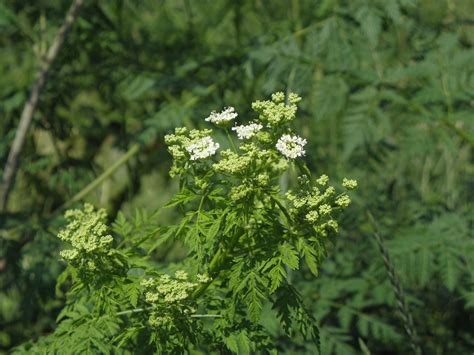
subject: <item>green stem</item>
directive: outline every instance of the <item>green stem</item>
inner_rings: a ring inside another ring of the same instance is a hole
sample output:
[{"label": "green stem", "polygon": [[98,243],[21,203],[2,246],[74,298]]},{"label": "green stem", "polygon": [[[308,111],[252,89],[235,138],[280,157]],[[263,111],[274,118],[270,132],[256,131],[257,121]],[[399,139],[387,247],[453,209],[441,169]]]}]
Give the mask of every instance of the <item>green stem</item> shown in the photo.
[{"label": "green stem", "polygon": [[119,312],[116,313],[116,316],[120,316],[135,313],[139,313],[144,311],[153,309],[153,307],[148,307],[146,308],[139,308],[128,310],[123,311]]},{"label": "green stem", "polygon": [[419,342],[417,333],[414,324],[411,312],[408,306],[403,288],[396,272],[394,265],[391,260],[387,250],[379,233],[378,225],[374,217],[371,212],[367,210],[366,215],[370,224],[372,224],[374,231],[373,235],[381,255],[393,290],[397,301],[398,310],[403,322],[405,330],[409,339],[410,345],[416,355],[422,354],[422,351]]},{"label": "green stem", "polygon": [[228,129],[229,128],[225,128],[225,130],[227,138],[228,139],[232,149],[236,154],[237,152],[237,150],[233,140]]},{"label": "green stem", "polygon": [[290,223],[292,222],[292,219],[289,213],[285,207],[278,199],[273,196],[270,196],[270,198],[274,201]]},{"label": "green stem", "polygon": [[216,314],[215,314],[194,314],[189,316],[192,318],[219,318],[223,316]]},{"label": "green stem", "polygon": [[223,251],[223,249],[218,249],[218,250],[212,259],[209,266],[208,273],[211,279],[208,283],[202,284],[192,293],[191,298],[195,299],[202,295],[210,285],[215,278],[221,271],[221,267],[228,257],[228,256],[233,249],[241,234],[235,234],[231,242],[229,247]]},{"label": "green stem", "polygon": [[69,207],[74,203],[82,199],[101,184],[104,181],[112,175],[123,165],[135,155],[139,152],[139,144],[134,144],[121,159],[120,159],[84,188],[61,206],[54,212],[57,212]]},{"label": "green stem", "polygon": [[474,147],[474,138],[470,136],[470,135],[460,128],[456,126],[453,122],[449,121],[449,119],[445,118],[446,119],[442,119],[442,123],[446,126],[451,129],[464,141]]},{"label": "green stem", "polygon": [[302,173],[303,173],[308,176],[309,179],[311,177],[311,173],[305,162],[299,161],[301,160],[295,160],[296,164]]},{"label": "green stem", "polygon": [[[140,313],[145,311],[154,309],[156,307],[151,307],[143,308],[139,308],[118,312],[117,311],[116,316],[128,315],[126,314]],[[218,318],[222,317],[221,315],[217,314],[193,314],[189,316],[192,318]]]},{"label": "green stem", "polygon": [[219,249],[212,259],[210,264],[208,274],[212,277],[210,281],[206,283],[202,284],[192,293],[191,298],[195,299],[202,295],[205,291],[210,285],[218,273],[218,267],[220,267],[223,263],[224,262],[226,257],[227,257],[227,253],[223,254],[222,249]]}]

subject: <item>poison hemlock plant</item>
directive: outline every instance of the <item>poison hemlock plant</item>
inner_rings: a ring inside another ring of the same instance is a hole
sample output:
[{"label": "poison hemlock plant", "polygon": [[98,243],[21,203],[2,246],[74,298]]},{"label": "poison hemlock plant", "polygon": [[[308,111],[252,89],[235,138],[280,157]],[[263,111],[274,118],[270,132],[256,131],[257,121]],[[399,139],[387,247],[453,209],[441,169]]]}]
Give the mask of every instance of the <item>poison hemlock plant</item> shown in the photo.
[{"label": "poison hemlock plant", "polygon": [[[41,351],[64,353],[136,353],[229,352],[243,354],[258,351],[278,353],[277,344],[261,321],[261,313],[264,306],[270,306],[288,337],[297,333],[319,344],[319,333],[312,315],[306,308],[298,291],[289,280],[289,272],[306,267],[316,276],[328,241],[338,230],[337,216],[352,202],[345,191],[357,187],[356,180],[343,179],[343,191],[338,194],[326,175],[313,179],[301,158],[305,155],[306,140],[293,133],[290,126],[296,115],[299,98],[296,94],[275,93],[271,100],[254,102],[252,106],[258,117],[246,124],[236,125],[237,113],[233,107],[219,113],[213,112],[206,120],[226,133],[229,145],[225,150],[212,134],[212,129],[199,130],[177,129],[165,138],[174,162],[170,174],[180,179],[180,190],[166,207],[180,207],[183,216],[177,225],[152,227],[146,218],[139,218],[133,225],[120,214],[113,227],[114,235],[109,234],[104,210],[96,210],[88,203],[83,209],[65,212],[70,224],[57,236],[71,245],[59,254],[69,265],[58,281],[58,292],[68,283],[67,304],[58,317],[59,325],[53,334],[39,339],[38,343],[22,345],[17,351]],[[175,239],[185,244],[189,254],[180,264],[161,267],[152,260],[153,253],[163,242]],[[300,172],[296,189],[286,192],[280,188],[279,179],[289,168],[297,168]],[[230,136],[234,130],[237,137]]]}]

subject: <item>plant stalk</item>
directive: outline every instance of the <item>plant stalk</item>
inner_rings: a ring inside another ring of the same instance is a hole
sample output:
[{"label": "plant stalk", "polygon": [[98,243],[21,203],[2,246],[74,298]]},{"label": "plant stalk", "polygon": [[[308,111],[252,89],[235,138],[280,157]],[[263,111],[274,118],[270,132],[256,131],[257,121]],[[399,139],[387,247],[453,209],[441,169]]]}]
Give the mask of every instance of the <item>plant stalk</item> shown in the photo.
[{"label": "plant stalk", "polygon": [[69,32],[77,18],[84,0],[74,0],[71,5],[66,15],[63,23],[47,53],[44,61],[41,65],[37,74],[37,78],[34,83],[29,97],[23,109],[15,136],[4,168],[2,188],[0,200],[0,211],[6,210],[9,197],[19,165],[19,161],[26,137],[29,128],[36,110],[40,95],[45,85],[48,74],[53,63],[66,39]]},{"label": "plant stalk", "polygon": [[202,295],[205,291],[210,285],[215,278],[220,272],[221,270],[220,268],[227,258],[230,252],[233,250],[236,243],[240,237],[240,234],[235,234],[231,242],[229,247],[223,251],[223,249],[219,249],[213,257],[209,266],[208,272],[211,279],[210,281],[206,283],[201,285],[192,293],[191,298],[195,299]]},{"label": "plant stalk", "polygon": [[411,347],[415,355],[421,355],[422,353],[418,340],[418,336],[413,322],[413,318],[406,301],[405,295],[399,279],[396,273],[395,268],[390,258],[388,251],[383,243],[382,239],[378,231],[378,226],[373,216],[370,211],[366,212],[368,218],[375,229],[373,235],[379,249],[393,289],[397,300],[398,311],[403,322],[405,331],[409,339]]},{"label": "plant stalk", "polygon": [[127,152],[127,153],[105,171],[93,181],[84,188],[61,206],[57,210],[52,213],[58,212],[69,207],[74,203],[80,200],[100,185],[104,181],[112,175],[124,164],[139,152],[139,144],[134,144]]}]

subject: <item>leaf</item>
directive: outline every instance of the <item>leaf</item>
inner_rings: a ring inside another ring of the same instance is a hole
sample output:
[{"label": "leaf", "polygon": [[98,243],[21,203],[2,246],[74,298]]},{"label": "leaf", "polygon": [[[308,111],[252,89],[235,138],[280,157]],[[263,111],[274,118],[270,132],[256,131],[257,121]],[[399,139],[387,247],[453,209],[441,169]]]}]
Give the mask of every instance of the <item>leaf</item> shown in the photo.
[{"label": "leaf", "polygon": [[112,225],[112,230],[126,238],[130,233],[132,231],[133,227],[126,219],[124,214],[120,211],[117,215],[116,219]]},{"label": "leaf", "polygon": [[238,344],[239,354],[247,355],[250,354],[250,341],[246,331],[244,330],[237,335],[237,340]]},{"label": "leaf", "polygon": [[129,295],[130,303],[134,308],[136,308],[138,303],[138,299],[140,292],[138,285],[139,284],[133,283],[127,286]]},{"label": "leaf", "polygon": [[306,263],[308,267],[313,275],[318,276],[319,272],[318,271],[318,264],[319,256],[316,250],[312,247],[306,243],[304,242],[302,249],[302,254],[304,255]]},{"label": "leaf", "polygon": [[459,273],[459,260],[457,259],[457,255],[454,255],[449,248],[442,248],[440,256],[441,272],[442,279],[444,284],[448,289],[451,293],[455,288],[458,281]]},{"label": "leaf", "polygon": [[466,303],[464,304],[465,309],[474,309],[474,291],[466,291],[464,292],[463,293],[463,298],[464,298]]},{"label": "leaf", "polygon": [[239,352],[239,347],[237,341],[237,336],[233,334],[229,335],[231,336],[225,337],[224,338],[224,342],[227,348],[233,353],[238,354]]},{"label": "leaf", "polygon": [[185,204],[197,198],[199,196],[190,190],[184,188],[173,197],[164,207],[167,208],[173,207],[180,204]]},{"label": "leaf", "polygon": [[433,254],[426,248],[422,248],[418,254],[418,266],[417,271],[419,286],[424,287],[427,285],[433,274]]},{"label": "leaf", "polygon": [[299,265],[299,259],[297,251],[288,243],[283,243],[285,244],[280,244],[279,249],[279,250],[281,257],[282,262],[291,269],[294,270],[298,269]]},{"label": "leaf", "polygon": [[268,272],[268,275],[270,279],[270,292],[272,293],[280,286],[282,282],[287,276],[286,270],[285,269],[278,260],[273,265]]},{"label": "leaf", "polygon": [[350,326],[350,324],[353,318],[353,312],[352,312],[346,307],[341,307],[337,314],[339,322],[340,323],[342,328],[348,330]]},{"label": "leaf", "polygon": [[[93,337],[89,337],[90,341],[97,347],[101,354],[110,354],[110,351],[108,346],[102,341],[97,338]],[[97,327],[96,330],[98,330]]]},{"label": "leaf", "polygon": [[242,270],[245,264],[244,263],[242,259],[236,259],[234,264],[231,269],[229,277],[229,286],[233,291],[234,294],[236,294],[242,290],[245,286],[245,285],[242,281]]},{"label": "leaf", "polygon": [[160,235],[158,235],[157,240],[149,249],[148,254],[149,255],[157,248],[164,243],[171,239],[176,235],[178,234],[176,230],[177,230],[176,226],[173,226],[168,229],[164,234]]},{"label": "leaf", "polygon": [[223,215],[221,215],[211,226],[208,231],[206,237],[207,235],[207,240],[212,241],[216,236],[219,231]]},{"label": "leaf", "polygon": [[319,326],[315,323],[317,322],[313,322],[312,326],[311,337],[314,342],[316,345],[318,352],[318,354],[321,354],[321,344],[320,331]]},{"label": "leaf", "polygon": [[367,337],[369,334],[369,322],[364,318],[360,318],[359,316],[357,323],[357,328],[360,333],[365,337]]},{"label": "leaf", "polygon": [[55,288],[55,294],[59,296],[63,294],[62,290],[61,292],[61,287],[65,282],[70,275],[70,270],[71,269],[67,268],[57,277],[57,280]]},{"label": "leaf", "polygon": [[118,341],[117,348],[121,348],[129,339],[131,339],[136,336],[139,332],[139,328],[135,327],[132,327],[128,328],[122,333],[114,339],[114,343]]},{"label": "leaf", "polygon": [[247,305],[249,312],[249,317],[252,322],[257,323],[259,320],[261,312],[263,307],[262,303],[265,298],[265,294],[261,287],[262,287],[263,283],[260,277],[256,273],[252,271],[245,280],[247,287],[247,292],[245,296],[245,301]]},{"label": "leaf", "polygon": [[358,340],[359,345],[363,355],[371,355],[370,351],[365,343],[362,338],[359,337]]},{"label": "leaf", "polygon": [[72,316],[78,313],[74,313],[69,307],[66,307],[61,310],[56,318],[56,322],[59,323],[62,319],[67,318],[75,318]]},{"label": "leaf", "polygon": [[377,45],[382,25],[382,20],[378,12],[372,7],[364,6],[359,9],[356,14],[356,19],[360,22],[362,31],[365,33],[371,46],[374,47]]},{"label": "leaf", "polygon": [[230,335],[231,336],[224,337],[224,342],[230,351],[236,354],[241,354],[246,355],[250,354],[250,342],[246,330],[241,331]]},{"label": "leaf", "polygon": [[142,76],[137,76],[133,78],[128,78],[119,85],[120,92],[125,99],[132,100],[138,99],[151,89],[155,84],[155,80],[153,79]]}]

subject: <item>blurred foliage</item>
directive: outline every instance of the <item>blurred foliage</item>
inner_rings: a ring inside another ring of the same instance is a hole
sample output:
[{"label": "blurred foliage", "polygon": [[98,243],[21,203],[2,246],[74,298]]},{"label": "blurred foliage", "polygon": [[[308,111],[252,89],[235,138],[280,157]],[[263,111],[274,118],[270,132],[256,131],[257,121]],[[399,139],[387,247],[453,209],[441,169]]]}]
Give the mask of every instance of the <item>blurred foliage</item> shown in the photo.
[{"label": "blurred foliage", "polygon": [[[304,97],[299,129],[309,141],[307,163],[316,174],[326,172],[335,177],[351,176],[360,180],[355,203],[344,222],[341,235],[317,279],[296,275],[292,283],[297,284],[320,324],[323,353],[407,353],[409,348],[395,304],[395,298],[365,215],[366,209],[374,213],[405,290],[424,352],[431,354],[464,354],[474,348],[474,277],[473,207],[474,171],[472,156],[474,141],[474,3],[469,0],[379,0],[205,1],[98,0],[87,1],[50,74],[25,147],[8,211],[0,214],[0,349],[6,351],[19,343],[49,333],[64,299],[55,294],[55,281],[64,266],[58,259],[55,234],[64,222],[57,210],[136,143],[142,145],[139,153],[86,199],[107,209],[113,217],[120,210],[130,214],[135,208],[153,209],[162,205],[176,188],[166,175],[171,162],[163,143],[163,135],[178,126],[200,127],[210,111],[232,104],[244,118],[251,113],[243,111],[253,101],[279,90],[292,90]],[[7,1],[0,2],[0,161],[3,169],[22,109],[43,56],[62,21],[70,1]],[[180,245],[168,245],[157,261],[167,262],[183,256]],[[280,344],[288,353],[314,352],[297,338],[293,344]],[[171,212],[160,217],[171,222],[175,217]],[[265,319],[270,329],[274,321]],[[273,329],[276,338],[282,330]]]}]

